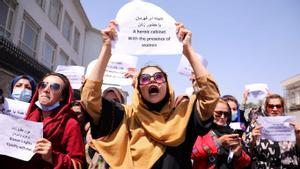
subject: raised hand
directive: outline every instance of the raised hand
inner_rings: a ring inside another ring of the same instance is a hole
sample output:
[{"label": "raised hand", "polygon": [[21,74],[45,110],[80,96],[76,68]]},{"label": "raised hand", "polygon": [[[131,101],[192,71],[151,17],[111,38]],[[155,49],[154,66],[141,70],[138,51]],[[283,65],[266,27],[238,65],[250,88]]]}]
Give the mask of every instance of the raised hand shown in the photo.
[{"label": "raised hand", "polygon": [[117,31],[116,33],[117,26],[117,22],[115,20],[111,20],[113,21],[110,21],[108,27],[102,30],[101,29],[101,33],[103,41],[103,45],[106,45],[111,46],[111,43],[112,41],[117,39]]},{"label": "raised hand", "polygon": [[179,40],[183,43],[183,47],[187,46],[191,46],[192,40],[192,32],[190,30],[186,29],[182,23],[175,23],[177,32],[177,36]]},{"label": "raised hand", "polygon": [[128,71],[124,74],[125,78],[131,78],[133,80],[132,83],[132,87],[135,87],[136,81],[136,76],[138,75],[138,71],[134,68],[128,68]]},{"label": "raised hand", "polygon": [[249,89],[245,89],[243,93],[243,104],[246,104],[248,99],[249,93]]}]

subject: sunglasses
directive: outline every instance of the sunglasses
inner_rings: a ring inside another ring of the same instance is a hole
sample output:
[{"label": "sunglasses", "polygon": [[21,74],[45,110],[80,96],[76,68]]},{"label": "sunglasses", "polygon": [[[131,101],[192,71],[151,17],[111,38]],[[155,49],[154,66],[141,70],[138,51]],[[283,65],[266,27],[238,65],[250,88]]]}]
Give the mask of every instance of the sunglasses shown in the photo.
[{"label": "sunglasses", "polygon": [[50,85],[50,89],[53,91],[58,91],[61,87],[61,85],[57,83],[42,82],[39,84],[39,89],[44,89],[48,87],[48,85]]},{"label": "sunglasses", "polygon": [[230,113],[226,111],[215,111],[215,116],[218,117],[222,117],[220,116],[224,115],[224,117],[228,117]]},{"label": "sunglasses", "polygon": [[282,105],[278,104],[278,105],[269,104],[266,106],[270,109],[274,109],[275,108],[279,109],[282,108]]},{"label": "sunglasses", "polygon": [[139,84],[142,85],[146,85],[151,83],[151,79],[153,76],[153,80],[154,79],[156,83],[160,84],[166,82],[165,74],[162,72],[157,72],[152,75],[152,76],[148,74],[141,74],[139,78]]}]

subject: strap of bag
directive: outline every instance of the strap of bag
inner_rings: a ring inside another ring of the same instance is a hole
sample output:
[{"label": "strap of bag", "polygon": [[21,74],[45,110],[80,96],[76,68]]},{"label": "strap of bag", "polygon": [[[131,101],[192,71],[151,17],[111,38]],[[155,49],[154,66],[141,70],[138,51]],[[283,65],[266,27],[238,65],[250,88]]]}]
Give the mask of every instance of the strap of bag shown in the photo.
[{"label": "strap of bag", "polygon": [[203,149],[206,153],[208,158],[209,164],[209,169],[211,169],[215,168],[215,165],[216,159],[212,154],[211,150],[207,145],[203,145],[202,147]]}]

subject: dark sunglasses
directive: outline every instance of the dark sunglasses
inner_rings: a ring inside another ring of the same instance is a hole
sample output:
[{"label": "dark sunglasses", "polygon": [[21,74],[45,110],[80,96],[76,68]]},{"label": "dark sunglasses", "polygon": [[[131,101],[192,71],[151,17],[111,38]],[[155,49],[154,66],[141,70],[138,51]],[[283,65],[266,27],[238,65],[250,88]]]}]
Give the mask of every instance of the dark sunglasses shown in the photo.
[{"label": "dark sunglasses", "polygon": [[53,91],[58,91],[61,87],[61,85],[57,83],[51,83],[45,82],[41,82],[39,85],[39,89],[44,89],[49,85],[50,85],[50,89]]},{"label": "dark sunglasses", "polygon": [[226,111],[215,111],[215,115],[218,117],[222,117],[220,116],[224,115],[224,117],[228,117],[230,113]]},{"label": "dark sunglasses", "polygon": [[278,104],[278,105],[269,104],[266,106],[270,109],[274,109],[276,107],[278,109],[282,108],[282,105]]},{"label": "dark sunglasses", "polygon": [[146,85],[151,83],[151,78],[153,77],[155,81],[155,82],[160,84],[166,82],[165,74],[162,72],[157,72],[152,75],[152,76],[148,74],[141,74],[139,78],[139,84],[142,85]]}]

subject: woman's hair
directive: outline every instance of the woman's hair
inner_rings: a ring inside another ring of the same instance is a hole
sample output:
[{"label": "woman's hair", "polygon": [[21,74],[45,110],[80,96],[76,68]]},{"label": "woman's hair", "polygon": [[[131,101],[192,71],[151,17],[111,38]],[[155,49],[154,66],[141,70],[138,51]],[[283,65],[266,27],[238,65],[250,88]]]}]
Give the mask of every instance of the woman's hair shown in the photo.
[{"label": "woman's hair", "polygon": [[27,75],[20,75],[16,77],[12,80],[10,87],[10,94],[12,94],[13,90],[14,87],[17,82],[21,79],[26,79],[30,82],[32,93],[34,93],[36,89],[36,82],[31,76]]},{"label": "woman's hair", "polygon": [[51,76],[56,76],[60,78],[64,83],[61,96],[62,96],[63,100],[62,99],[61,103],[66,104],[68,103],[68,101],[70,93],[70,86],[71,86],[69,81],[67,77],[64,75],[59,73],[51,72],[53,73],[49,73],[44,76],[41,81],[42,82],[46,77]]},{"label": "woman's hair", "polygon": [[267,107],[269,103],[270,100],[273,99],[280,99],[281,104],[283,112],[285,109],[285,105],[284,98],[278,94],[271,94],[267,96],[265,100],[264,106],[264,110],[267,111]]},{"label": "woman's hair", "polygon": [[230,95],[224,95],[220,98],[223,100],[227,102],[230,101],[234,102],[238,107],[239,105],[239,104],[237,100],[234,96]]},{"label": "woman's hair", "polygon": [[117,97],[117,101],[122,104],[125,104],[126,103],[126,99],[122,90],[118,88],[114,87],[108,87],[108,88],[104,90],[102,95],[104,96],[102,97],[106,97],[106,96],[109,92],[113,92],[116,96]]}]

